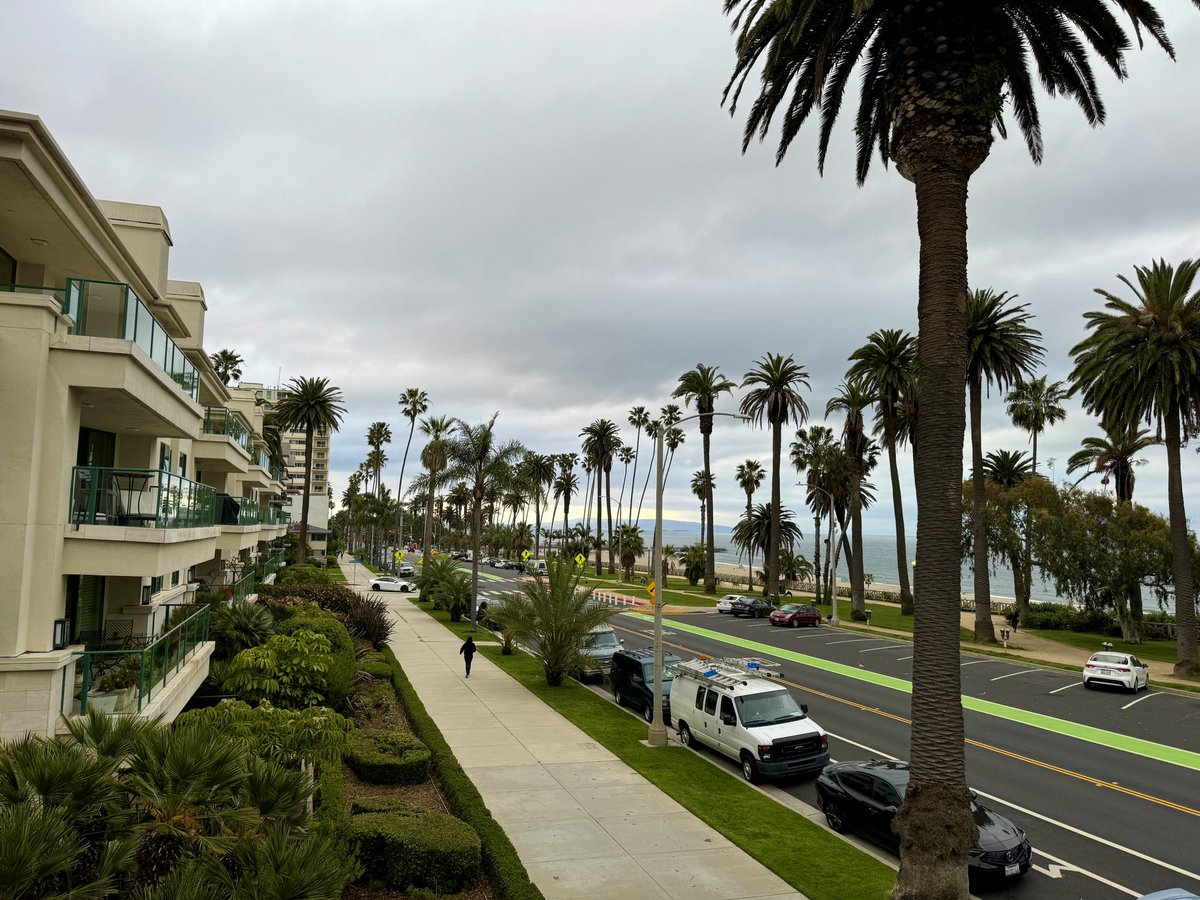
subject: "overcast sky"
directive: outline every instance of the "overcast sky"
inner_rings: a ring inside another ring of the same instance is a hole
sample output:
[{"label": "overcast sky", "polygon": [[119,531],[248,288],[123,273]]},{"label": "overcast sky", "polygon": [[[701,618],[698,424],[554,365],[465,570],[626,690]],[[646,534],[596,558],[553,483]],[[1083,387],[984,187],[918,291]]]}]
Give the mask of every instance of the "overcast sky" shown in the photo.
[{"label": "overcast sky", "polygon": [[[774,142],[740,153],[741,124],[720,108],[720,95],[733,63],[733,41],[717,0],[613,0],[600,4],[558,0],[321,2],[127,0],[102,4],[13,0],[5,5],[0,105],[40,115],[97,197],[161,205],[173,228],[172,278],[202,281],[208,298],[207,349],[234,348],[246,358],[246,381],[325,375],[344,391],[350,414],[333,448],[333,480],[338,494],[364,454],[368,423],[389,420],[398,439],[388,449],[393,490],[406,433],[395,399],[409,385],[427,390],[435,412],[477,421],[499,410],[499,432],[544,453],[577,450],[579,429],[601,415],[624,422],[631,405],[662,406],[680,373],[702,361],[738,380],[764,352],[791,354],[812,373],[811,410],[816,421],[847,367],[846,358],[877,327],[916,327],[917,241],[912,186],[876,163],[864,189],[854,186],[852,120],[839,127],[824,178],[815,172],[815,130],[800,135],[782,166],[774,167]],[[1093,131],[1073,104],[1041,96],[1047,162],[1035,168],[1019,138],[999,143],[971,184],[970,283],[1018,293],[1036,313],[1052,378],[1066,377],[1069,348],[1083,336],[1081,313],[1099,306],[1093,288],[1122,289],[1115,277],[1160,256],[1174,262],[1200,253],[1196,152],[1200,144],[1200,16],[1188,0],[1160,0],[1179,61],[1151,48],[1130,53],[1128,82],[1100,74],[1109,124]],[[718,423],[713,441],[717,522],[732,525],[743,503],[732,472],[748,456],[770,464],[770,435],[731,422]],[[702,462],[694,422],[673,469],[666,505],[670,518],[698,519],[688,477]],[[1039,444],[1059,480],[1081,438],[1100,430],[1076,407]],[[1027,447],[995,394],[984,410],[985,449]],[[1165,452],[1154,448],[1138,473],[1137,499],[1165,513]],[[866,514],[868,533],[891,529],[885,466],[875,478],[885,502]],[[910,531],[916,522],[910,459],[901,462]],[[1185,452],[1185,490],[1196,482],[1200,460]],[[801,493],[788,473],[784,501],[798,507]]]}]

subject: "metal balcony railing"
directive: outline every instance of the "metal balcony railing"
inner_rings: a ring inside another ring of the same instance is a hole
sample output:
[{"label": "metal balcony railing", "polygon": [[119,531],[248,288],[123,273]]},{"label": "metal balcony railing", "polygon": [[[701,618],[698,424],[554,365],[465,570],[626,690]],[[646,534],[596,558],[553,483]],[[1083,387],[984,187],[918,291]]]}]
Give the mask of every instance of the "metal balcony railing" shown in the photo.
[{"label": "metal balcony railing", "polygon": [[212,526],[215,522],[214,488],[162,470],[119,467],[78,466],[73,468],[71,522],[77,525],[106,525],[163,528],[184,528]]},{"label": "metal balcony railing", "polygon": [[221,407],[206,407],[202,433],[227,436],[249,453],[249,432],[231,410]]},{"label": "metal balcony railing", "polygon": [[72,333],[98,337],[106,337],[131,341],[143,349],[180,387],[192,400],[197,400],[199,379],[195,368],[128,284],[80,279],[67,279],[62,311],[73,320]]}]

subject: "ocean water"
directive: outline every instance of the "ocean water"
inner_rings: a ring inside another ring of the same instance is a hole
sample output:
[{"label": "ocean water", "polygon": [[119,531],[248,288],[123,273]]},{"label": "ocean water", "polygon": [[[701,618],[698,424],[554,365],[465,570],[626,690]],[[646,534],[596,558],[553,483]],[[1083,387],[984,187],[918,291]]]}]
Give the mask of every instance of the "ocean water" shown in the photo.
[{"label": "ocean water", "polygon": [[[872,576],[874,582],[884,584],[898,584],[895,536],[863,535],[864,572]],[[716,533],[715,538],[716,553],[714,558],[720,562],[745,566],[747,562],[745,554],[739,554],[729,533]],[[1011,570],[1006,566],[998,566],[993,570],[990,582],[991,593],[994,597],[1011,598],[1015,595],[1015,587]],[[664,530],[664,544],[678,547],[697,542],[699,538],[699,525],[693,530]],[[1052,583],[1043,583],[1039,573],[1035,570],[1031,598],[1036,601],[1058,601]],[[973,572],[968,565],[962,569],[961,591],[973,594]],[[811,534],[801,545],[798,551],[811,561],[813,546]],[[915,558],[916,536],[907,537],[906,548],[910,563]],[[848,579],[849,574],[843,557],[839,561],[839,578]],[[652,532],[643,529],[647,546],[651,544]],[[761,558],[755,557],[755,569],[761,568]],[[822,543],[822,555],[826,549]]]}]

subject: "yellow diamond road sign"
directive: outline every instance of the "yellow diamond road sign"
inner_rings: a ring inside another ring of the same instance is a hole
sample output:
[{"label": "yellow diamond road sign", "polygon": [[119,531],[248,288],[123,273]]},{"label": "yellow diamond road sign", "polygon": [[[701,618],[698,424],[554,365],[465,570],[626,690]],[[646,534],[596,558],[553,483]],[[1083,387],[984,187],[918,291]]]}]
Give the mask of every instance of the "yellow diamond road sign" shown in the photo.
[{"label": "yellow diamond road sign", "polygon": [[582,570],[586,565],[586,558],[581,552],[575,556],[575,561],[577,565],[577,568]]},{"label": "yellow diamond road sign", "polygon": [[530,550],[526,549],[521,553],[522,559],[528,561],[531,556]]},{"label": "yellow diamond road sign", "polygon": [[405,553],[402,551],[394,551],[394,558],[396,561],[400,561],[404,559]]},{"label": "yellow diamond road sign", "polygon": [[647,586],[647,590],[651,598],[655,598],[656,583],[652,581]]}]

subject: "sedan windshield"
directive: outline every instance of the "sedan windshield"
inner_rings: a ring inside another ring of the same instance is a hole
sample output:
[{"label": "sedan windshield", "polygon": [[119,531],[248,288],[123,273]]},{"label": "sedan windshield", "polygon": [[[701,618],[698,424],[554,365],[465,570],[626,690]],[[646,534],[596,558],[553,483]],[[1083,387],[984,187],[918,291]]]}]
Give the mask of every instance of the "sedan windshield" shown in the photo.
[{"label": "sedan windshield", "polygon": [[805,718],[805,715],[791,694],[786,689],[768,693],[737,697],[737,703],[742,724],[747,727],[755,727],[785,723]]},{"label": "sedan windshield", "polygon": [[584,637],[583,646],[584,649],[598,649],[615,648],[619,646],[619,640],[617,636],[614,632],[610,632],[590,633]]},{"label": "sedan windshield", "polygon": [[779,611],[784,612],[793,612],[801,610],[801,606],[797,604],[786,604],[781,607]]}]

